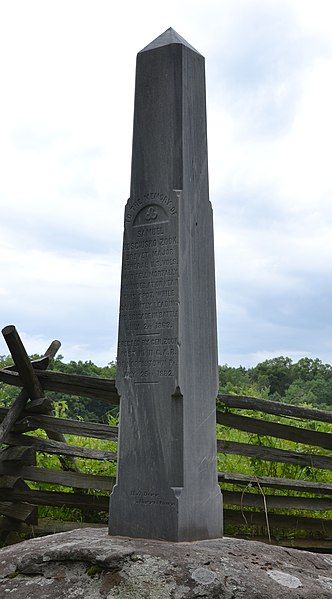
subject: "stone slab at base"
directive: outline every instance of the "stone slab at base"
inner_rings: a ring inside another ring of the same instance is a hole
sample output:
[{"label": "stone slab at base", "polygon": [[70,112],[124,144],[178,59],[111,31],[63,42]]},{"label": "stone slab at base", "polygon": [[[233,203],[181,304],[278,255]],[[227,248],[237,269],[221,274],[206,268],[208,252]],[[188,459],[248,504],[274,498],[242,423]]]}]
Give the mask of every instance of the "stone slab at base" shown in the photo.
[{"label": "stone slab at base", "polygon": [[229,599],[245,598],[250,599],[332,599],[332,555],[317,554],[274,546],[252,541],[226,538],[215,540],[178,543],[115,537],[109,537],[106,529],[90,529],[81,529],[26,541],[0,550],[0,597],[59,599],[66,598],[113,599],[193,599],[199,597]]}]

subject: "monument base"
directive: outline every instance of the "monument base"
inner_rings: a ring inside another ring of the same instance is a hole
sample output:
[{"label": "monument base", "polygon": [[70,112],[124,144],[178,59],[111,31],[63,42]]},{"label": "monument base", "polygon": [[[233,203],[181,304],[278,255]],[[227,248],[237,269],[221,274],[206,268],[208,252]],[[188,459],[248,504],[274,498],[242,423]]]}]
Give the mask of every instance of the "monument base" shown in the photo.
[{"label": "monument base", "polygon": [[167,493],[151,491],[141,495],[134,495],[123,490],[116,484],[111,495],[109,522],[109,535],[136,538],[154,539],[177,542],[186,541],[194,541],[221,538],[223,530],[223,510],[222,495],[218,484],[215,489],[215,493],[210,493],[208,497],[203,497],[199,491],[199,500],[195,501],[192,493],[187,493],[184,488],[170,488]]}]

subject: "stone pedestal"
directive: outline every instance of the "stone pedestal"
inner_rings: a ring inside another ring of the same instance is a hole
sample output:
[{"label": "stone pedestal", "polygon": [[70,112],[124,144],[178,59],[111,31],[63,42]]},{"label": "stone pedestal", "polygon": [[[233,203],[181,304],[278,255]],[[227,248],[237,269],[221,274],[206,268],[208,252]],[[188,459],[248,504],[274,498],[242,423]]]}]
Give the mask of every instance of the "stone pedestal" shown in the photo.
[{"label": "stone pedestal", "polygon": [[214,252],[212,212],[208,191],[204,58],[170,28],[137,55],[131,190],[125,213],[120,313],[119,324],[117,388],[121,398],[117,483],[111,496],[109,534],[177,541],[214,538],[222,536],[222,497],[217,481],[216,456],[216,397],[218,387]]}]

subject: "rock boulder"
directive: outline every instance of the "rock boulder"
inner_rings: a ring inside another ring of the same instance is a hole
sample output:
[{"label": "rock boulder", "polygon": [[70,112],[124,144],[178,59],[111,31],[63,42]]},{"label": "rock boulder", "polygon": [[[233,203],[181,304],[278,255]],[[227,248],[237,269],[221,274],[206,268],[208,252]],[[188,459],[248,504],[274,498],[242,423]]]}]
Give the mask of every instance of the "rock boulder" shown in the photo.
[{"label": "rock boulder", "polygon": [[177,543],[115,537],[108,537],[107,530],[90,528],[72,531],[29,540],[0,550],[0,598],[31,599],[35,598],[50,599],[74,598],[97,599],[194,599],[203,598],[238,599],[277,599],[281,598],[332,599],[332,556],[278,547],[252,541],[228,538],[187,543]]}]

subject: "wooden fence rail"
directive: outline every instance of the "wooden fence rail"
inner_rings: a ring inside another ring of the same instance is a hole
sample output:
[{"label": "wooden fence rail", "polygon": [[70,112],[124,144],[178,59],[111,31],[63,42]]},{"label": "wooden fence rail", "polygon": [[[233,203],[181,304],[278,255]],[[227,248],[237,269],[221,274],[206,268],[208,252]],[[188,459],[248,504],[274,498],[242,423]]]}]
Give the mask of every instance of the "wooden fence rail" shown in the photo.
[{"label": "wooden fence rail", "polygon": [[269,400],[258,398],[244,396],[224,395],[218,395],[217,399],[220,404],[229,408],[237,408],[256,411],[279,416],[283,416],[308,420],[313,420],[320,421],[332,424],[332,411],[320,410],[312,408],[306,408]]},{"label": "wooden fence rail", "polygon": [[[42,414],[35,414],[31,415],[24,411],[21,421],[12,427],[12,431],[23,433],[39,429],[60,431],[63,433],[92,438],[108,440],[116,440],[118,433],[117,427],[100,423],[86,422],[60,418]],[[0,422],[8,412],[8,408],[0,408]]]},{"label": "wooden fence rail", "polygon": [[229,441],[217,440],[217,446],[218,452],[226,454],[234,454],[264,460],[271,462],[286,463],[306,467],[320,468],[321,469],[332,470],[332,457],[328,456],[302,453],[303,452],[290,451],[262,445],[253,445],[249,443],[244,443]]},{"label": "wooden fence rail", "polygon": [[87,459],[91,459],[105,461],[112,461],[116,460],[116,453],[112,452],[78,446],[73,445],[56,441],[43,439],[28,435],[22,435],[13,433],[8,435],[5,442],[9,445],[24,447],[31,447],[40,452],[58,455],[59,456],[73,456]]},{"label": "wooden fence rail", "polygon": [[[52,371],[44,371],[35,369],[34,372],[40,384],[44,391],[51,391],[58,392],[70,395],[81,396],[92,399],[101,400],[112,405],[119,405],[119,397],[116,390],[114,380],[104,379],[94,377],[70,374]],[[18,387],[22,387],[23,383],[22,379],[18,373],[6,369],[0,370],[0,382]]]},{"label": "wooden fence rail", "polygon": [[332,495],[332,484],[320,482],[314,482],[303,480],[292,479],[263,476],[250,476],[237,473],[227,472],[219,472],[218,477],[219,483],[229,484],[247,487],[262,487],[273,488],[281,490],[290,490],[305,493],[312,493],[320,495]]},{"label": "wooden fence rail", "polygon": [[[72,375],[46,370],[60,345],[54,341],[41,359],[30,362],[15,327],[5,327],[4,335],[13,356],[14,366],[0,370],[0,382],[23,388],[10,408],[0,408],[0,442],[4,446],[0,453],[0,516],[0,533],[8,527],[23,530],[27,523],[32,522],[36,525],[36,505],[64,506],[82,509],[85,519],[93,512],[108,512],[108,497],[115,482],[115,477],[81,472],[74,458],[83,458],[116,463],[116,453],[114,449],[118,434],[117,427],[96,423],[57,418],[52,412],[52,403],[44,392],[53,391],[100,400],[110,405],[118,405],[120,400],[113,380],[77,375]],[[217,424],[253,435],[261,444],[236,442],[217,439],[218,456],[233,454],[265,461],[297,465],[303,468],[332,470],[332,457],[327,453],[332,448],[332,434],[293,425],[298,420],[332,423],[332,412],[299,407],[251,397],[220,395],[217,399]],[[224,496],[226,525],[265,527],[268,519],[270,528],[302,530],[319,535],[324,543],[332,537],[332,519],[297,515],[294,511],[318,513],[332,510],[332,484],[296,479],[246,475],[235,472],[219,472],[218,477]],[[64,435],[99,439],[111,443],[111,451],[69,444]],[[38,467],[36,463],[36,452],[59,456],[60,469]],[[295,449],[280,449],[269,445],[269,438],[301,443],[301,452]],[[32,490],[26,482],[51,484],[69,488],[67,493],[61,490]],[[292,423],[280,423],[264,418],[263,413],[292,419]],[[33,432],[39,429],[45,430],[47,437],[34,436]],[[239,414],[238,410],[246,410],[245,414]],[[280,510],[294,513],[283,514]],[[272,489],[267,494],[264,489]]]},{"label": "wooden fence rail", "polygon": [[270,436],[303,444],[320,447],[328,450],[332,450],[332,435],[329,433],[312,430],[305,428],[300,428],[292,425],[280,424],[276,422],[266,421],[261,418],[259,419],[226,412],[225,413],[217,411],[217,422],[225,426],[246,432],[255,433],[261,436]]}]

